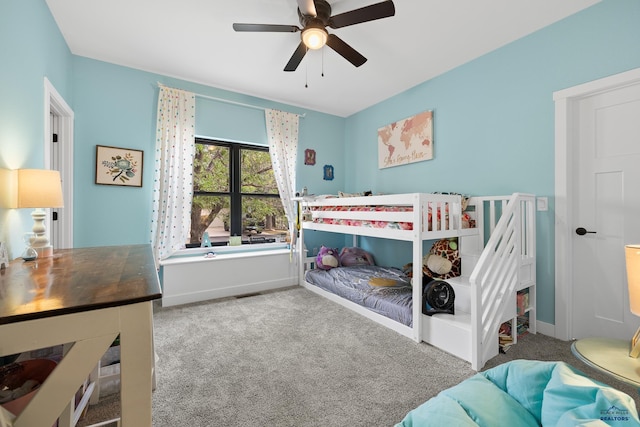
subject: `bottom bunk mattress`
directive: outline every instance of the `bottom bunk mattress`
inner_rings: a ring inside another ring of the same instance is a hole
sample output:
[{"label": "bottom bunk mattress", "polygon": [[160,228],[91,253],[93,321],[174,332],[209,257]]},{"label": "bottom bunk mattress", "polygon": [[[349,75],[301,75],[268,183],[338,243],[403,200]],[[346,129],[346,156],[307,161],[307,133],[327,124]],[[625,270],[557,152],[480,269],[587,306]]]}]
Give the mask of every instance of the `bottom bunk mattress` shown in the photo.
[{"label": "bottom bunk mattress", "polygon": [[[365,265],[358,266],[340,267],[324,270],[319,269],[309,270],[305,273],[306,282],[360,305],[379,314],[394,320],[412,328],[412,287],[409,278],[401,270],[394,268]],[[379,286],[370,284],[370,280],[375,278],[382,279],[389,279],[393,286]]]}]

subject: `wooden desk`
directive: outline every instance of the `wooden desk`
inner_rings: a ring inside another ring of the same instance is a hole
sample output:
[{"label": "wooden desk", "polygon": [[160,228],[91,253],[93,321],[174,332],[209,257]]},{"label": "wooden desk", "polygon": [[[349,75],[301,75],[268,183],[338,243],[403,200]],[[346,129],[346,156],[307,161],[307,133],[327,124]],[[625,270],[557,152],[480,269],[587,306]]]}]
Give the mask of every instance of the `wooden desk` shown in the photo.
[{"label": "wooden desk", "polygon": [[59,416],[63,425],[70,419],[68,403],[119,333],[121,345],[121,426],[126,427],[151,427],[151,408],[153,347],[152,301],[161,297],[160,285],[150,245],[131,245],[77,249],[57,250],[52,257],[29,262],[14,260],[6,270],[0,270],[0,356],[68,343],[72,343],[69,350],[32,399],[29,404],[13,422],[13,427],[51,426]]},{"label": "wooden desk", "polygon": [[586,338],[578,340],[573,343],[571,348],[574,355],[579,359],[588,365],[619,380],[640,389],[640,359],[629,357],[630,345],[629,340],[624,340],[609,338]]}]

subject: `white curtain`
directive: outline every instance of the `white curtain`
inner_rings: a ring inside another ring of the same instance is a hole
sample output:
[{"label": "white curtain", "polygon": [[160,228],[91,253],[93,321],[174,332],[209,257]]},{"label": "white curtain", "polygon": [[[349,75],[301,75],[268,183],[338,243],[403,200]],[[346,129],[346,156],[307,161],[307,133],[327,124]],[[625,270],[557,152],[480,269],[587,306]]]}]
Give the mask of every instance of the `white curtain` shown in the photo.
[{"label": "white curtain", "polygon": [[295,195],[297,154],[298,142],[298,134],[299,116],[296,114],[275,110],[267,109],[265,112],[267,136],[268,137],[270,154],[275,177],[285,213],[289,223],[289,230],[293,241],[297,231],[295,226],[296,216],[295,208],[292,199]]},{"label": "white curtain", "polygon": [[188,238],[190,227],[191,206],[193,195],[193,162],[195,150],[195,94],[180,90],[161,86],[158,99],[155,159],[155,170],[153,194],[153,205],[151,231],[151,242],[157,263],[184,246]]}]

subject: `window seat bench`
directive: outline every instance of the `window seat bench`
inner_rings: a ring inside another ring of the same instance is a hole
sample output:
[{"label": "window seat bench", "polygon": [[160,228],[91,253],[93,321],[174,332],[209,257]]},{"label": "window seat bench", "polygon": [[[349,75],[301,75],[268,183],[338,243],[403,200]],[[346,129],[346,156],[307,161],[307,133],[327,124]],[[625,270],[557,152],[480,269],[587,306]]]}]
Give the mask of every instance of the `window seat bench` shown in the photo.
[{"label": "window seat bench", "polygon": [[[160,279],[163,293],[161,302],[164,307],[226,297],[235,296],[290,286],[297,284],[297,268],[295,264],[295,256],[291,256],[287,243],[281,244],[256,244],[236,246],[218,246],[203,248],[185,249],[160,262]],[[213,256],[206,255],[213,252]]]}]

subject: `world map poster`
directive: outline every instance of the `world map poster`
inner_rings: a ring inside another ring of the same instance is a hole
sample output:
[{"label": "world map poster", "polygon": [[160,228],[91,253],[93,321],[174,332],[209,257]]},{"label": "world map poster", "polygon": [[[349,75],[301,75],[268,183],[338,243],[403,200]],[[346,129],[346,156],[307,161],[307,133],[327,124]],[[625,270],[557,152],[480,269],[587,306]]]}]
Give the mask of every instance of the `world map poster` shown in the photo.
[{"label": "world map poster", "polygon": [[433,112],[429,110],[420,113],[416,115],[390,124],[378,129],[378,147],[379,169],[402,165],[422,161],[433,159]]}]

